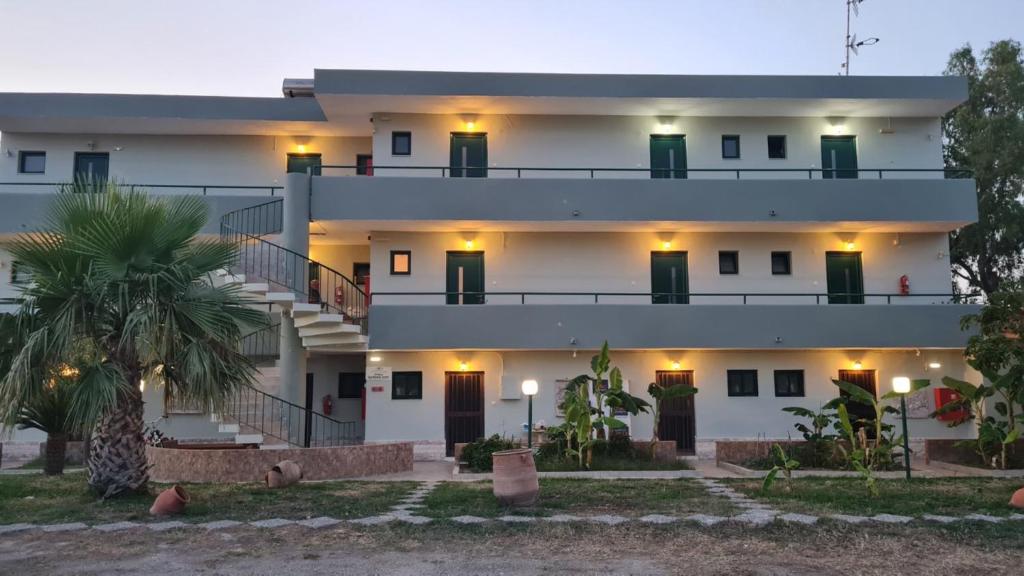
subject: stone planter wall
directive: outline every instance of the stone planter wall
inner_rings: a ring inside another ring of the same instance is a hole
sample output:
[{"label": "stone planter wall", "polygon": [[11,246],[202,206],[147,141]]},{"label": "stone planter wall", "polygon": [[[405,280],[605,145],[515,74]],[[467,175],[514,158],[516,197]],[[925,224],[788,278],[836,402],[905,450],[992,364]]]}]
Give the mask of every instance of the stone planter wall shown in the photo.
[{"label": "stone planter wall", "polygon": [[[79,465],[85,463],[85,443],[82,441],[68,441],[66,446],[65,463],[68,464]],[[38,455],[45,459],[46,449],[46,442],[39,443],[39,450]]]},{"label": "stone planter wall", "polygon": [[[926,462],[937,461],[977,467],[981,461],[979,457],[970,447],[960,447],[954,446],[963,440],[943,439],[930,439],[925,441],[924,453]],[[1014,454],[1019,455],[1024,454],[1024,440],[1018,440],[1013,447]]]},{"label": "stone planter wall", "polygon": [[[674,462],[677,457],[676,441],[659,441],[655,449],[655,461],[660,462]],[[633,448],[643,454],[649,454],[651,448],[650,441],[632,441]],[[454,446],[454,459],[457,463],[461,461],[461,454],[466,444],[457,442]],[[538,447],[538,443],[533,446]]]},{"label": "stone planter wall", "polygon": [[350,478],[411,471],[413,464],[413,444],[408,442],[320,448],[295,448],[276,450],[198,450],[146,447],[147,459],[151,467],[150,478],[157,482],[182,482],[205,483],[236,482],[262,482],[267,471],[281,460],[293,460],[300,465],[305,480],[326,480]]},{"label": "stone planter wall", "polygon": [[768,456],[774,444],[778,443],[785,448],[804,444],[804,441],[774,440],[763,441],[749,440],[720,440],[715,442],[715,462],[727,462],[739,464],[751,459]]}]

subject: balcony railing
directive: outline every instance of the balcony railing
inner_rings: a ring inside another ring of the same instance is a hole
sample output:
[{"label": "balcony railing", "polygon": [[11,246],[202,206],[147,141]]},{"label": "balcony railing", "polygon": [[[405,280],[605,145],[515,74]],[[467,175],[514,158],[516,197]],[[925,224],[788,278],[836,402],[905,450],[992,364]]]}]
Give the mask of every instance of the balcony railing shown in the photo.
[{"label": "balcony railing", "polygon": [[[170,195],[255,195],[278,196],[283,190],[283,186],[247,185],[189,184],[158,184],[124,183],[122,187],[135,191],[147,190]],[[68,182],[29,182],[0,182],[0,191],[35,193],[50,193],[60,191],[69,191],[72,185]]]},{"label": "balcony railing", "polygon": [[366,166],[343,165],[323,165],[309,168],[308,173],[315,176],[407,176],[453,178],[462,178],[467,173],[492,178],[583,178],[596,179],[600,178],[713,179],[893,179],[923,178],[946,179],[973,179],[973,171],[962,168],[869,168],[847,169],[797,168],[695,168],[673,169],[595,167],[527,167],[523,166],[507,167],[391,166],[376,165],[368,170]]},{"label": "balcony railing", "polygon": [[894,293],[706,293],[690,292],[686,293],[596,292],[507,291],[473,292],[381,291],[370,294],[373,305],[407,305],[444,304],[453,299],[458,302],[468,302],[500,305],[551,304],[716,304],[720,305],[775,304],[789,305],[862,304],[896,305],[903,304],[974,304],[980,302],[980,294],[927,293],[902,294]]}]

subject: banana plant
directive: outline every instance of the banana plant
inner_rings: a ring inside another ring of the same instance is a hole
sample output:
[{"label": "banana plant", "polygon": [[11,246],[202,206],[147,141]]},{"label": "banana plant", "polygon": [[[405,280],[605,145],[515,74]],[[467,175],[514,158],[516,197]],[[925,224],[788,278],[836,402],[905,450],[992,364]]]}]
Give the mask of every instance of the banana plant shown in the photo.
[{"label": "banana plant", "polygon": [[[865,443],[866,452],[861,464],[868,468],[876,469],[884,462],[891,459],[892,449],[902,443],[902,436],[896,437],[891,434],[885,435],[892,430],[892,425],[885,423],[884,419],[887,414],[900,414],[898,410],[887,402],[899,398],[900,394],[893,391],[887,393],[878,398],[870,392],[852,383],[833,378],[833,383],[849,396],[845,398],[840,397],[828,403],[826,407],[835,407],[844,406],[846,402],[850,401],[871,407],[874,413],[874,417],[863,422],[864,425],[871,425],[874,429],[874,440],[869,444]],[[930,381],[926,379],[916,379],[911,382],[911,394],[930,386]],[[849,412],[844,409],[849,424]]]},{"label": "banana plant", "polygon": [[800,467],[800,462],[794,459],[788,457],[781,445],[777,444],[773,444],[773,452],[776,462],[763,479],[761,491],[766,492],[771,488],[777,478],[778,473],[782,472],[786,480],[786,492],[791,491],[792,472]]},{"label": "banana plant", "polygon": [[655,457],[656,445],[660,439],[658,433],[663,403],[668,400],[688,397],[698,393],[695,387],[678,384],[671,386],[662,386],[652,381],[648,386],[648,394],[654,399],[653,410],[653,427],[651,445],[651,453],[652,461]]},{"label": "banana plant", "polygon": [[[984,377],[992,384],[975,384],[949,377],[943,377],[943,384],[957,393],[958,397],[944,405],[933,413],[932,417],[962,411],[965,416],[949,423],[951,427],[960,425],[970,420],[974,423],[976,435],[974,440],[962,443],[971,446],[985,465],[992,466],[995,459],[995,466],[1004,469],[1007,464],[1008,448],[1021,437],[1021,415],[1015,413],[1014,407],[1015,403],[1009,392],[1013,387],[1014,372],[1008,372],[1001,375],[988,374]],[[986,413],[989,400],[998,395],[1003,398],[992,405],[1003,421]]]},{"label": "banana plant", "polygon": [[[869,463],[872,456],[872,450],[868,442],[866,431],[863,427],[855,431],[845,404],[841,403],[837,406],[838,426],[850,444],[851,450],[848,455],[851,467],[859,473],[872,496],[879,496],[878,488]],[[839,449],[845,453],[845,449],[840,444]]]}]

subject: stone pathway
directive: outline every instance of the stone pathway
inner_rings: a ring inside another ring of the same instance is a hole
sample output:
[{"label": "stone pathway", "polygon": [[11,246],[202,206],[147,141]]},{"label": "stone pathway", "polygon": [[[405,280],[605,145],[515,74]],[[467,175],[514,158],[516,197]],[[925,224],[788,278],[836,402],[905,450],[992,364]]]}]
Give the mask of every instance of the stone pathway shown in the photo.
[{"label": "stone pathway", "polygon": [[1004,517],[981,514],[954,516],[925,514],[919,517],[885,514],[870,516],[835,514],[823,516],[783,512],[738,492],[714,479],[701,478],[694,480],[705,487],[711,497],[728,499],[740,512],[729,516],[722,516],[696,513],[686,516],[655,514],[633,517],[606,514],[589,516],[558,514],[550,516],[531,516],[508,514],[495,518],[464,515],[443,519],[437,519],[417,514],[427,497],[438,485],[438,481],[424,481],[390,509],[387,513],[369,517],[343,520],[325,516],[298,520],[275,518],[244,522],[226,519],[197,523],[189,523],[177,520],[141,523],[128,521],[90,525],[79,522],[39,525],[28,523],[0,525],[0,536],[36,530],[49,533],[76,532],[91,530],[109,533],[133,529],[146,529],[155,532],[179,529],[200,528],[210,531],[227,530],[243,526],[265,529],[274,529],[290,526],[300,526],[311,529],[324,529],[343,523],[366,526],[380,525],[395,521],[418,525],[427,524],[437,520],[446,520],[465,525],[496,523],[518,524],[587,522],[612,526],[635,522],[658,525],[686,522],[708,527],[724,522],[735,522],[755,527],[761,527],[777,522],[814,526],[822,519],[853,524],[873,522],[893,524],[907,524],[915,521],[938,524],[948,524],[956,522],[984,522],[989,523],[1024,522],[1024,514],[1016,513]]}]

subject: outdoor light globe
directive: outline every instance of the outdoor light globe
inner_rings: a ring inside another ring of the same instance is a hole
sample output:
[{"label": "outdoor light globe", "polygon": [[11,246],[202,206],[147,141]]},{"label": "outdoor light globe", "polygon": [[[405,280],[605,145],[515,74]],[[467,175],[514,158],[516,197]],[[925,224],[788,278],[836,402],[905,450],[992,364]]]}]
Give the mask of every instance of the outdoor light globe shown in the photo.
[{"label": "outdoor light globe", "polygon": [[538,391],[538,381],[531,379],[522,381],[522,392],[524,395],[531,396],[536,395]]},{"label": "outdoor light globe", "polygon": [[909,378],[904,376],[898,376],[893,378],[892,383],[893,387],[893,391],[900,394],[905,394],[910,392],[911,388],[911,382]]}]

